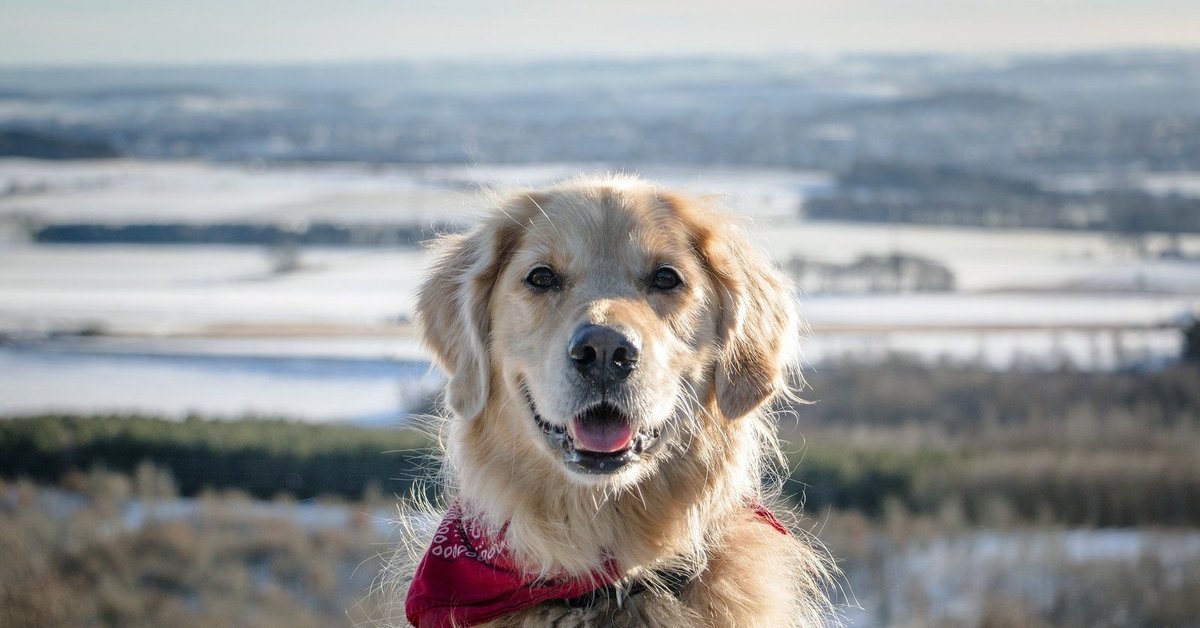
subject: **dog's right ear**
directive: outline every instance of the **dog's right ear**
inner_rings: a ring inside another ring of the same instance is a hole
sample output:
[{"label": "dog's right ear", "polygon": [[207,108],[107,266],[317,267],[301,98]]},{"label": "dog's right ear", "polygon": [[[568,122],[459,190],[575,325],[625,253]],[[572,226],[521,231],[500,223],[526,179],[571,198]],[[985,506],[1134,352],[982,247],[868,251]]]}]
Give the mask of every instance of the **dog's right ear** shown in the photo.
[{"label": "dog's right ear", "polygon": [[795,288],[786,275],[752,244],[740,228],[721,217],[704,201],[693,201],[670,192],[659,192],[659,200],[673,210],[691,228],[693,250],[699,254],[713,281],[720,348],[714,370],[715,381],[714,392],[718,407],[726,419],[735,420],[755,411],[790,389],[791,380],[798,375],[799,342],[801,323],[794,301]]},{"label": "dog's right ear", "polygon": [[465,419],[473,419],[481,413],[488,397],[490,374],[489,343],[490,324],[489,303],[493,288],[505,262],[517,244],[521,226],[513,221],[488,220],[465,234],[442,236],[435,245],[439,253],[430,273],[418,290],[417,314],[424,341],[432,351],[436,361],[447,374],[446,401],[453,414]]}]

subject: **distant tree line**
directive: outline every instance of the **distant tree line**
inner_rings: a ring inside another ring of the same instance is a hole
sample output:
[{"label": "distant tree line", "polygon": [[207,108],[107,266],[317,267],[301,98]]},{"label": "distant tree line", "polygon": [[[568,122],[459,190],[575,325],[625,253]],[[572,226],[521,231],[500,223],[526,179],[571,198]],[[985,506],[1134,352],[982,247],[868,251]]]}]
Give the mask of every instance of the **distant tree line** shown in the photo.
[{"label": "distant tree line", "polygon": [[1190,324],[1184,329],[1184,345],[1182,358],[1186,362],[1200,366],[1200,317],[1192,320]]},{"label": "distant tree line", "polygon": [[412,431],[309,424],[267,419],[224,421],[193,418],[182,421],[132,416],[43,416],[0,420],[0,477],[23,477],[54,483],[70,473],[101,468],[131,474],[143,463],[151,463],[172,474],[182,495],[195,495],[206,489],[236,488],[265,499],[284,492],[300,498],[334,494],[359,499],[370,485],[399,494],[407,493],[416,478],[427,475],[431,463],[428,440]]},{"label": "distant tree line", "polygon": [[908,163],[863,161],[854,164],[839,175],[837,188],[832,194],[810,198],[804,206],[804,213],[811,219],[899,223],[939,224],[985,227],[1039,228],[1105,230],[1122,235],[1138,235],[1150,232],[1182,233],[1200,231],[1200,199],[1171,194],[1157,195],[1134,189],[1103,189],[1090,192],[1064,192],[1043,189],[1033,181],[982,173],[951,166]]},{"label": "distant tree line", "polygon": [[58,223],[34,227],[31,237],[38,243],[73,244],[165,244],[303,246],[415,247],[435,234],[451,228],[416,224],[344,224],[328,222],[315,222],[296,227],[265,223],[217,223],[213,224],[161,223],[110,224],[100,223]]},{"label": "distant tree line", "polygon": [[115,147],[108,141],[74,134],[66,135],[38,130],[16,129],[0,129],[0,157],[18,157],[55,160],[112,158],[120,156]]},{"label": "distant tree line", "polygon": [[1123,527],[1166,525],[1194,527],[1200,524],[1200,475],[1195,450],[1149,452],[1143,448],[1136,449],[1037,446],[1031,443],[988,450],[963,446],[947,447],[934,444],[924,448],[849,445],[844,441],[821,438],[818,432],[806,432],[808,447],[788,457],[791,471],[784,479],[783,494],[805,505],[805,511],[815,518],[828,509],[860,512],[871,518],[882,518],[892,506],[907,512],[935,516],[950,512],[963,523],[992,526],[1024,522],[1076,526]]}]

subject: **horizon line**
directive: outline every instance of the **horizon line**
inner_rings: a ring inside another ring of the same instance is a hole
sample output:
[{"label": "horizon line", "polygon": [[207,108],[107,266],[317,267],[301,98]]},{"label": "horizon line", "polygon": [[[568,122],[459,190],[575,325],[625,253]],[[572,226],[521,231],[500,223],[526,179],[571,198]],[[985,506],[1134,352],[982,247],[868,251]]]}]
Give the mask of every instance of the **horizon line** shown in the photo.
[{"label": "horizon line", "polygon": [[868,49],[848,49],[839,51],[795,50],[773,52],[653,53],[616,54],[612,53],[571,53],[555,55],[508,55],[485,57],[470,55],[355,57],[323,59],[260,60],[246,59],[149,62],[125,60],[33,63],[24,62],[10,63],[0,59],[0,72],[20,72],[96,70],[233,69],[271,69],[347,66],[391,65],[430,66],[502,66],[547,65],[579,63],[610,63],[614,64],[659,62],[720,61],[819,60],[833,62],[846,59],[869,58],[956,58],[966,60],[1056,58],[1111,55],[1200,54],[1200,44],[1192,45],[1113,46],[1086,46],[1074,48],[1040,48],[1034,47],[986,50],[905,49],[888,50]]}]

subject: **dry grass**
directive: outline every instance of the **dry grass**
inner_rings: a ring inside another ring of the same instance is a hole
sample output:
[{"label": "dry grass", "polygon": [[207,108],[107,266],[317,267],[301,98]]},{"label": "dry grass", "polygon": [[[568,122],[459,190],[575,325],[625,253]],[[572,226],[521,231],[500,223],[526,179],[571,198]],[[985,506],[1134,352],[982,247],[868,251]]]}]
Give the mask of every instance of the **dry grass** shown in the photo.
[{"label": "dry grass", "polygon": [[369,618],[371,602],[360,602],[380,568],[378,539],[367,517],[351,518],[348,528],[307,529],[287,518],[246,517],[239,506],[249,501],[236,493],[202,497],[198,514],[181,519],[150,520],[137,529],[122,524],[125,498],[138,493],[138,483],[117,474],[95,472],[83,479],[82,493],[48,491],[24,482],[0,484],[0,626],[15,628],[67,626],[241,626],[297,628],[360,624]]}]

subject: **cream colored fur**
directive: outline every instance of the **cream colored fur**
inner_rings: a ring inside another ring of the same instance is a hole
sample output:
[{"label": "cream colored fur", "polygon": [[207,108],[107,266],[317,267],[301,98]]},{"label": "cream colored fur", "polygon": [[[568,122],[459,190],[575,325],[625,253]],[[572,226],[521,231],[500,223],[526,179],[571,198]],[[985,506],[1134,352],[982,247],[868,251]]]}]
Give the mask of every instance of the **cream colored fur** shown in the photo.
[{"label": "cream colored fur", "polygon": [[[666,593],[642,595],[637,608],[648,626],[821,626],[832,620],[824,592],[831,569],[805,533],[784,536],[753,515],[748,505],[771,501],[762,484],[764,465],[779,456],[769,406],[777,397],[789,394],[796,366],[799,325],[790,282],[748,243],[741,230],[703,201],[665,190],[634,177],[581,177],[548,189],[514,193],[498,204],[498,210],[466,235],[447,236],[440,243],[440,256],[421,289],[418,309],[426,341],[449,378],[446,402],[452,414],[442,426],[447,466],[444,493],[496,530],[507,524],[506,539],[515,556],[533,573],[582,575],[594,572],[605,554],[612,557],[633,578],[665,565],[687,566],[699,573],[679,598]],[[635,377],[630,377],[634,409],[647,425],[661,426],[667,444],[648,459],[612,476],[584,477],[572,474],[543,440],[520,389],[524,385],[548,416],[566,403],[565,344],[569,331],[583,321],[637,328],[646,346]],[[555,602],[493,622],[491,626],[608,626],[612,607],[573,610]],[[390,569],[393,595],[401,599],[428,537],[414,528]],[[550,300],[530,293],[521,283],[531,264],[551,263],[567,277],[567,287]],[[665,260],[681,271],[686,288],[666,296],[639,287],[640,278]],[[438,513],[408,514],[412,521],[435,521]]]}]

